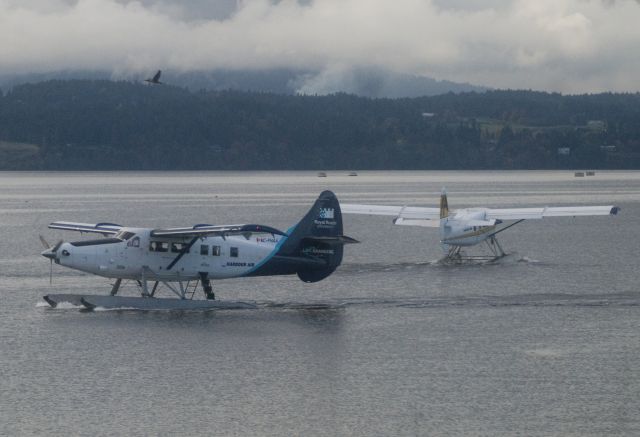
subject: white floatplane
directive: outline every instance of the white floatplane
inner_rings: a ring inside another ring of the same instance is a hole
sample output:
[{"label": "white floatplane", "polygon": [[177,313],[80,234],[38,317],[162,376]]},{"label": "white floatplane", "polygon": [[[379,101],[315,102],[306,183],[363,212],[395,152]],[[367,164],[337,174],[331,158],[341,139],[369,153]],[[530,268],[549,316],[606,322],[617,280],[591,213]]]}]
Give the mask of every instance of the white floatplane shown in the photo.
[{"label": "white floatplane", "polygon": [[[154,229],[148,228],[126,227],[111,223],[92,224],[68,222],[53,222],[48,228],[100,234],[106,238],[59,243],[43,251],[41,255],[60,265],[115,280],[109,296],[57,294],[50,294],[43,297],[53,308],[62,302],[88,307],[151,309],[243,308],[253,307],[248,303],[215,300],[210,280],[239,277],[296,274],[303,282],[317,282],[327,277],[342,263],[343,245],[358,242],[344,235],[340,205],[335,195],[329,191],[324,191],[301,221],[286,232],[268,226],[253,224],[223,225],[200,224],[189,227]],[[137,281],[142,297],[126,297],[116,296],[123,280]],[[155,294],[160,283],[176,294],[178,298],[156,298]],[[199,282],[207,299],[192,299]]]},{"label": "white floatplane", "polygon": [[[446,190],[442,191],[439,208],[353,204],[342,204],[342,212],[346,214],[360,214],[394,216],[393,224],[404,226],[437,227],[440,231],[440,243],[447,261],[494,261],[506,255],[498,241],[496,235],[526,220],[568,216],[595,216],[616,215],[621,208],[612,205],[604,206],[572,206],[494,209],[490,208],[466,208],[449,211]],[[492,255],[463,255],[460,250],[464,247],[474,246],[485,242]]]}]

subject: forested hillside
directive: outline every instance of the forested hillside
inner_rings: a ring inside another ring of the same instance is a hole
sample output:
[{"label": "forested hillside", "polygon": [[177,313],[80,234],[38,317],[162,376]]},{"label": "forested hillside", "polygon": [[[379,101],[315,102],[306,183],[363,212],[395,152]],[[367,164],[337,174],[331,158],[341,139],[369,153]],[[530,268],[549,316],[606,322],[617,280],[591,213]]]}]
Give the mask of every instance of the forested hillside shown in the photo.
[{"label": "forested hillside", "polygon": [[640,168],[640,94],[608,94],[573,96],[525,91],[491,91],[484,93],[466,93],[407,99],[372,99],[343,94],[324,96],[298,96],[257,93],[201,91],[196,93],[170,86],[148,86],[125,82],[69,80],[20,85],[0,97],[0,169],[423,169],[542,169],[565,168]]}]

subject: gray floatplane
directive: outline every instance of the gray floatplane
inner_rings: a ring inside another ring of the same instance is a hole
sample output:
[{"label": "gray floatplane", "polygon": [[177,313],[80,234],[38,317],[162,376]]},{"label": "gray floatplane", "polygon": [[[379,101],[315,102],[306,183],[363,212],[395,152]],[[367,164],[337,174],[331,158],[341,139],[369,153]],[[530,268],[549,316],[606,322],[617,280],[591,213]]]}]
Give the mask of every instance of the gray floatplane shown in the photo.
[{"label": "gray floatplane", "polygon": [[[48,227],[52,229],[101,234],[105,238],[59,243],[43,251],[42,255],[59,265],[115,280],[109,295],[48,294],[43,299],[54,308],[63,303],[87,308],[160,310],[223,309],[256,308],[254,303],[216,300],[211,281],[228,278],[296,274],[303,282],[317,282],[331,275],[342,262],[344,244],[357,243],[354,239],[343,235],[342,216],[338,200],[332,192],[324,191],[301,221],[286,232],[268,226],[253,224],[223,225],[200,224],[189,227],[155,229],[126,227],[111,223],[97,223],[53,222]],[[140,297],[117,296],[123,280],[135,280],[140,290]],[[175,294],[175,298],[162,298],[155,296],[160,284]],[[206,299],[193,299],[200,285]]]}]

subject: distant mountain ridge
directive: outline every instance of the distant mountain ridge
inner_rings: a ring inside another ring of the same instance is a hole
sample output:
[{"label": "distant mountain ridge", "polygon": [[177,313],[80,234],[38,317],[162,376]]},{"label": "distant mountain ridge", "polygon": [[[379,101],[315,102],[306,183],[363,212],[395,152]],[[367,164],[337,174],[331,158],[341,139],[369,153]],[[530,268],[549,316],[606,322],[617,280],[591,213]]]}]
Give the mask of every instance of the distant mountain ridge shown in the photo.
[{"label": "distant mountain ridge", "polygon": [[[163,69],[162,81],[167,84],[187,88],[193,91],[205,90],[216,91],[228,90],[272,93],[288,95],[300,94],[313,95],[324,95],[342,92],[363,97],[378,98],[397,98],[431,96],[449,93],[484,92],[490,88],[443,80],[438,80],[424,76],[413,75],[372,68],[336,68],[319,71],[284,69],[258,70],[222,70],[182,72]],[[17,85],[28,83],[36,83],[51,80],[70,80],[74,79],[142,81],[156,72],[152,70],[145,74],[98,71],[67,70],[63,71],[14,75],[0,74],[0,89],[6,91]]]}]

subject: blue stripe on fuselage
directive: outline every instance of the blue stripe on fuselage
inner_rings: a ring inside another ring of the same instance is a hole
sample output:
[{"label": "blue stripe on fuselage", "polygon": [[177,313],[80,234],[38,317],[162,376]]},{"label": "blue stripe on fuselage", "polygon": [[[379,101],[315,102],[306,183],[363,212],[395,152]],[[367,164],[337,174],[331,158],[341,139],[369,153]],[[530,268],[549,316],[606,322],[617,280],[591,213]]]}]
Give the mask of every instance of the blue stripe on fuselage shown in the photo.
[{"label": "blue stripe on fuselage", "polygon": [[269,261],[277,254],[281,247],[284,243],[289,237],[296,227],[298,225],[294,225],[286,231],[287,235],[280,240],[278,242],[272,252],[267,255],[263,260],[258,263],[250,270],[242,276],[246,276],[250,275],[256,271],[264,265]]}]

